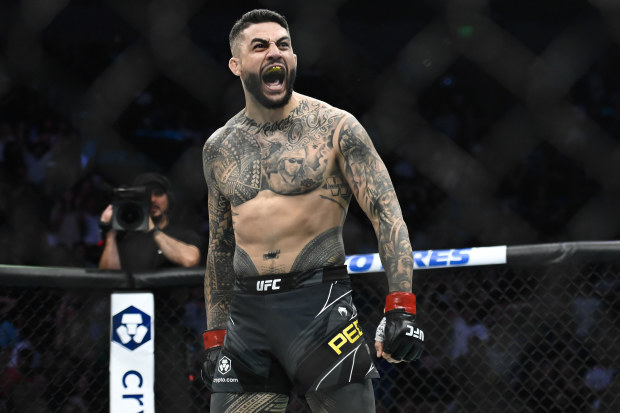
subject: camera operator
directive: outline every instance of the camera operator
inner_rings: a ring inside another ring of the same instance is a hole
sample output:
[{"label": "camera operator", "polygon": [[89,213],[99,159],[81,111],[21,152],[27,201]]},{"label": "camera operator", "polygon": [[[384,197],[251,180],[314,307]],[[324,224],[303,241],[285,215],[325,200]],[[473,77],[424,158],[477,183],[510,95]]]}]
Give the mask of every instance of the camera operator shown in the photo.
[{"label": "camera operator", "polygon": [[105,244],[99,263],[99,269],[122,269],[130,272],[151,270],[160,268],[177,266],[186,267],[196,266],[200,263],[201,253],[201,236],[190,229],[172,223],[169,213],[174,203],[171,186],[169,180],[161,174],[149,172],[138,176],[131,184],[136,187],[145,187],[150,198],[148,205],[148,230],[120,230],[113,228],[114,210],[114,204],[108,205],[101,215],[100,224]]}]

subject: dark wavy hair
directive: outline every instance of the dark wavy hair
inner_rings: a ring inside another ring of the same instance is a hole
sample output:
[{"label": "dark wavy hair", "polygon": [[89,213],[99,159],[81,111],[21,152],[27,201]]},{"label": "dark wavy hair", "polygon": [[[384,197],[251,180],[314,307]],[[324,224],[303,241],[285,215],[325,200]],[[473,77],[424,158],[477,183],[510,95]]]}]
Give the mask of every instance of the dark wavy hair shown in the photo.
[{"label": "dark wavy hair", "polygon": [[236,21],[231,30],[229,36],[229,43],[232,55],[234,55],[235,45],[241,32],[251,25],[266,22],[273,22],[279,24],[289,32],[289,27],[285,17],[278,13],[267,9],[254,9],[244,14],[241,18]]}]

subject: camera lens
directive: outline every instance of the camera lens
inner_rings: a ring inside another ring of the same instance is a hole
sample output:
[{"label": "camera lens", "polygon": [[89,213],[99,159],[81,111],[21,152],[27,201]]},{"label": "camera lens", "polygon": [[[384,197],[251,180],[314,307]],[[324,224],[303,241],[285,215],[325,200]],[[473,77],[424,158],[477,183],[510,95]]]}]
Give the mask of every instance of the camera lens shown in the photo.
[{"label": "camera lens", "polygon": [[116,230],[125,231],[148,231],[149,198],[150,194],[146,192],[146,187],[121,187],[114,190],[114,198],[112,203],[114,212],[113,219],[112,228]]},{"label": "camera lens", "polygon": [[118,212],[117,218],[120,225],[121,225],[127,230],[131,230],[135,229],[143,222],[144,216],[143,209],[139,203],[131,202],[125,202],[121,207]]}]

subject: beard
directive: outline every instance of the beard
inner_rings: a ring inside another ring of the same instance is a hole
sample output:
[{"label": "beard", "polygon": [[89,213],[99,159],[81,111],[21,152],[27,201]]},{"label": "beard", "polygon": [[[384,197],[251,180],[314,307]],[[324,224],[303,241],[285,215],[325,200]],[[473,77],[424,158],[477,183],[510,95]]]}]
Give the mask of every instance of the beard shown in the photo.
[{"label": "beard", "polygon": [[293,92],[293,88],[296,76],[296,68],[292,68],[287,74],[286,83],[286,93],[281,99],[273,100],[263,93],[262,88],[262,81],[261,76],[257,73],[249,73],[243,78],[243,82],[247,91],[262,105],[266,108],[271,109],[276,109],[285,106],[289,101]]},{"label": "beard", "polygon": [[162,214],[155,216],[152,215],[150,216],[154,224],[157,225],[163,222],[163,217],[164,219],[165,214],[163,211]]}]

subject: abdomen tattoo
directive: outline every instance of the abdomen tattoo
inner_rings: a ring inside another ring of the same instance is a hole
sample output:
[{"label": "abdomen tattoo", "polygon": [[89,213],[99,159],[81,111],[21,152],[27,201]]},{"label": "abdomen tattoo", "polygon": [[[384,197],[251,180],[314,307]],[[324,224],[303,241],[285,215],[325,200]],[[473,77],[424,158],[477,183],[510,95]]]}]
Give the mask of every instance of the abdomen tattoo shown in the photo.
[{"label": "abdomen tattoo", "polygon": [[343,264],[345,260],[344,246],[341,235],[340,228],[335,227],[322,233],[306,245],[297,257],[291,268],[291,272],[333,265]]}]

